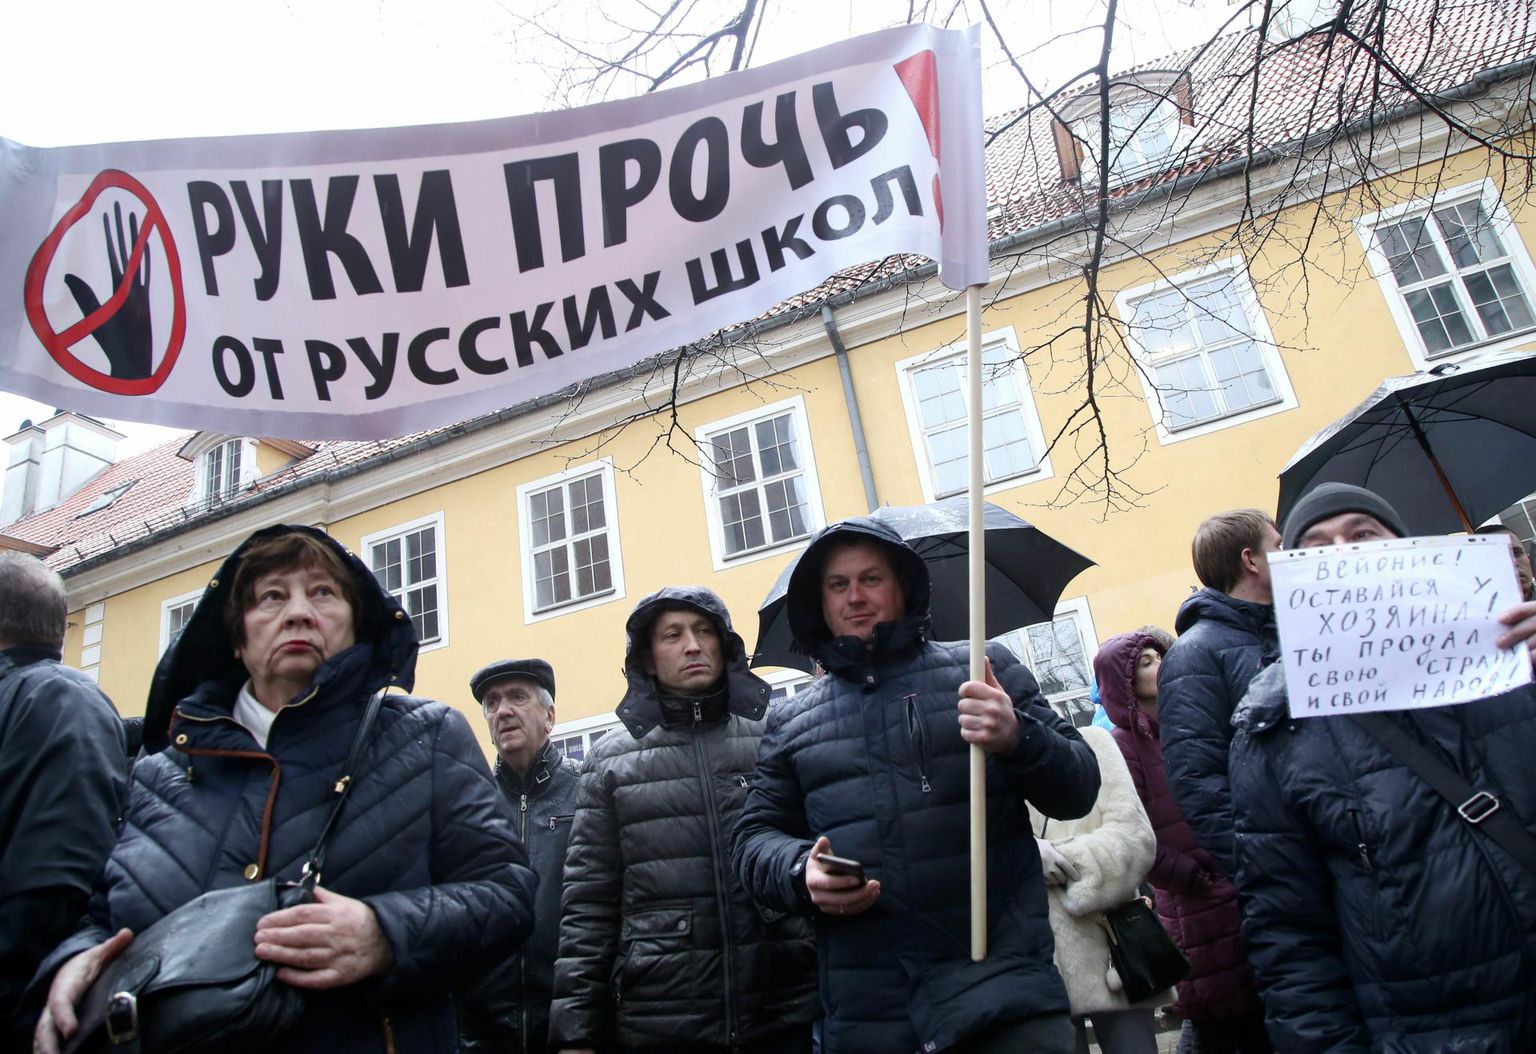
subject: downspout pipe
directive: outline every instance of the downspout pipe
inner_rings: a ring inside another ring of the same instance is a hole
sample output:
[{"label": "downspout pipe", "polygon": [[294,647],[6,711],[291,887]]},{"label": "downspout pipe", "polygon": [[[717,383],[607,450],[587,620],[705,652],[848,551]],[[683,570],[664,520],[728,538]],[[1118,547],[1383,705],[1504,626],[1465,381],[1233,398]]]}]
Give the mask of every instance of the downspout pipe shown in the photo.
[{"label": "downspout pipe", "polygon": [[824,303],[822,307],[822,320],[829,340],[835,352],[868,510],[871,514],[879,508],[879,501],[874,481],[862,419],[848,363],[848,353],[839,333],[830,305]]}]

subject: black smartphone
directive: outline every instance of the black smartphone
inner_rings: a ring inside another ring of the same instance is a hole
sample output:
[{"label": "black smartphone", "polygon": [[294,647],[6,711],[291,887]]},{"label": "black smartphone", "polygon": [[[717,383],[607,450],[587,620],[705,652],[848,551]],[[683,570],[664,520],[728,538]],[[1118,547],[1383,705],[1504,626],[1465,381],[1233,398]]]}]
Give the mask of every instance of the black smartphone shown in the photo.
[{"label": "black smartphone", "polygon": [[862,864],[858,861],[823,853],[817,859],[822,869],[831,874],[852,876],[856,878],[862,883],[867,881]]}]

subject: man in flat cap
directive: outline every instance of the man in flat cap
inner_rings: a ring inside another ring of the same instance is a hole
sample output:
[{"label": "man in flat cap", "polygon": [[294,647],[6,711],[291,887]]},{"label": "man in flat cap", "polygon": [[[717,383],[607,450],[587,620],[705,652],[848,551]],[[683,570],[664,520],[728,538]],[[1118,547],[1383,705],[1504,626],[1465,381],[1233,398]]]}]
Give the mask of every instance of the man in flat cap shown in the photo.
[{"label": "man in flat cap", "polygon": [[539,658],[497,660],[473,674],[470,690],[481,706],[497,753],[494,778],[510,804],[512,818],[538,877],[534,931],[525,944],[461,1000],[459,1013],[461,1050],[542,1054],[548,1050],[548,1021],[559,928],[562,873],[571,827],[579,770],[577,763],[565,758],[548,739],[555,722],[555,676],[550,664]]}]

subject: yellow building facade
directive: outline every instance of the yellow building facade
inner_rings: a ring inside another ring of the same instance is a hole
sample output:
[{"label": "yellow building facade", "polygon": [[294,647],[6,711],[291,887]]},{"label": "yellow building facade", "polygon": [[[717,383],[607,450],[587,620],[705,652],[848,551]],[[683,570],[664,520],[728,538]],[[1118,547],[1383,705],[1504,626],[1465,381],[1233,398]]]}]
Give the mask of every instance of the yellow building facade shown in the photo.
[{"label": "yellow building facade", "polygon": [[[1536,349],[1535,222],[1518,178],[1493,164],[1487,148],[1421,123],[1406,142],[1377,152],[1384,171],[1363,194],[1358,182],[1289,198],[1259,247],[1241,245],[1241,178],[1122,207],[1111,224],[1117,246],[1097,279],[1116,339],[1096,351],[1099,410],[1122,501],[1073,481],[1084,470],[1095,479],[1095,423],[1074,431],[1085,395],[1083,338],[1049,343],[1083,318],[1085,239],[1015,243],[997,258],[982,320],[988,357],[988,497],[1097,562],[1066,588],[1056,627],[1017,639],[1063,700],[1086,694],[1089,659],[1102,638],[1149,622],[1171,629],[1178,606],[1197,585],[1188,546],[1198,522],[1214,512],[1249,505],[1273,511],[1279,470],[1308,438],[1393,376],[1487,350]],[[248,533],[271,522],[315,523],[359,553],[407,603],[424,635],[414,692],[459,706],[490,747],[466,683],[474,670],[496,658],[542,656],[556,669],[558,736],[577,754],[606,726],[623,691],[624,620],[640,597],[667,584],[703,583],[723,596],[750,651],[757,634],[756,607],[817,528],[870,510],[848,393],[826,319],[814,313],[686,365],[674,412],[631,419],[667,396],[672,370],[615,381],[574,399],[441,431],[322,471],[284,445],[242,436],[255,491],[212,514],[151,531],[62,567],[72,598],[65,662],[91,670],[125,715],[140,714],[156,661],[221,559]],[[875,501],[915,505],[953,492],[958,367],[964,346],[963,301],[927,278],[826,300],[859,411]],[[1420,270],[1439,252],[1443,273],[1416,285],[1393,252],[1393,232],[1421,231]],[[1437,287],[1460,305],[1461,317],[1414,314]],[[1501,115],[1518,111],[1530,80],[1492,90]],[[1473,251],[1455,240],[1455,217],[1484,232]],[[1493,309],[1475,299],[1491,274],[1502,299]],[[0,531],[48,545],[24,521]],[[1259,172],[1259,183],[1296,179],[1276,170]],[[773,674],[790,689],[797,675]]]}]

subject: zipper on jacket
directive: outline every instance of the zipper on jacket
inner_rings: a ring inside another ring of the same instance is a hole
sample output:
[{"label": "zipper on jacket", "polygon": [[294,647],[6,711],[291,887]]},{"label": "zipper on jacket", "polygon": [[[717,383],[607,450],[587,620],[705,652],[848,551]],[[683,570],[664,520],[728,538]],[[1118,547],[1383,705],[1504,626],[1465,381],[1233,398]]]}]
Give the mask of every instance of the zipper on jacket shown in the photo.
[{"label": "zipper on jacket", "polygon": [[1348,811],[1357,841],[1356,852],[1359,860],[1364,869],[1369,873],[1373,871],[1364,834],[1364,829],[1360,819],[1360,812],[1357,808],[1349,807]]},{"label": "zipper on jacket", "polygon": [[[526,968],[526,955],[521,945],[517,951],[519,979],[519,1012],[520,1026],[519,1030],[520,1044],[523,1054],[528,1054],[528,998]],[[530,866],[532,865],[532,853],[528,848],[527,833],[528,795],[525,789],[519,796],[519,840],[528,854]]]},{"label": "zipper on jacket", "polygon": [[916,757],[916,765],[922,793],[931,793],[931,785],[926,775],[926,758],[925,739],[921,718],[915,702],[916,693],[905,695],[908,729]]},{"label": "zipper on jacket", "polygon": [[574,814],[569,815],[551,815],[548,822],[549,830],[553,831],[557,829],[557,825],[562,822],[571,823],[574,818]]},{"label": "zipper on jacket", "polygon": [[[696,732],[693,736],[698,774],[703,787],[713,869],[715,877],[716,901],[721,923],[726,1036],[728,1045],[737,1042],[737,1024],[735,1008],[734,937],[730,916],[729,893],[731,888],[729,876],[726,872],[719,842],[720,828],[720,816],[707,749],[702,736]],[[695,702],[695,714],[700,710]]]}]

